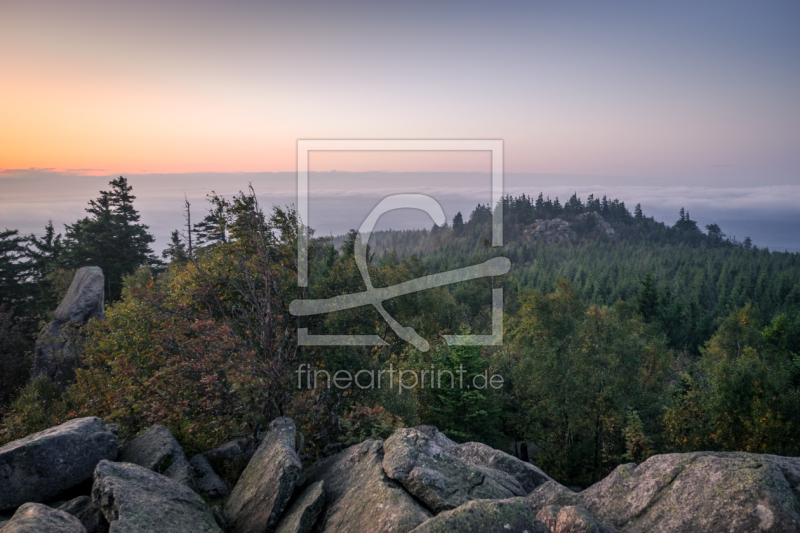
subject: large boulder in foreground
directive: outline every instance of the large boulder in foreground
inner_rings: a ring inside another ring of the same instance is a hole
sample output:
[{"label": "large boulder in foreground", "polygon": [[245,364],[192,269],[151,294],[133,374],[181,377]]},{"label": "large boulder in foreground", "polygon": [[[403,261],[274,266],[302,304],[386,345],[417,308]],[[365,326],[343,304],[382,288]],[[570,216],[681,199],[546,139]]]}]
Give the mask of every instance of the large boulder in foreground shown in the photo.
[{"label": "large boulder in foreground", "polygon": [[55,315],[56,320],[83,323],[94,314],[104,313],[104,277],[101,267],[92,266],[79,268],[76,272],[66,295],[56,310]]},{"label": "large boulder in foreground", "polygon": [[520,485],[512,475],[463,460],[450,453],[448,448],[444,448],[426,431],[419,428],[403,428],[396,431],[384,444],[385,452],[382,466],[389,477],[399,482],[414,496],[436,513],[456,508],[470,500],[481,499],[503,499],[527,495],[527,491]]},{"label": "large boulder in foreground", "polygon": [[281,515],[286,508],[296,488],[302,484],[304,480],[301,463],[295,451],[296,429],[292,418],[282,417],[270,422],[266,436],[238,480],[224,509],[224,516],[232,531],[239,533],[274,531]]},{"label": "large boulder in foreground", "polygon": [[96,465],[103,459],[115,459],[119,445],[117,437],[107,429],[102,419],[93,417],[72,420],[12,442],[0,447],[0,512],[10,510],[28,502],[41,502],[51,499],[60,493],[91,478]]},{"label": "large boulder in foreground", "polygon": [[54,509],[40,503],[26,503],[19,508],[10,520],[0,527],[0,532],[5,533],[86,533],[86,530],[79,520],[66,512]]},{"label": "large boulder in foreground", "polygon": [[519,497],[503,500],[472,500],[452,510],[443,512],[425,522],[413,530],[412,533],[450,533],[454,532],[465,533],[551,533],[547,526],[536,518],[536,513],[529,503],[526,498]]},{"label": "large boulder in foreground", "polygon": [[577,495],[580,503],[599,519],[626,532],[634,533],[657,532],[665,533],[690,532],[697,533],[800,532],[800,459],[738,452],[697,452],[693,453],[657,455],[639,465],[631,464],[619,466],[607,477]]},{"label": "large boulder in foreground", "polygon": [[338,454],[319,461],[309,468],[307,475],[310,482],[324,481],[326,507],[314,531],[321,533],[348,533],[352,532],[389,533],[407,533],[431,517],[431,513],[421,505],[396,482],[388,478],[384,472],[382,464],[384,457],[383,442],[368,440],[344,450]]},{"label": "large boulder in foreground", "polygon": [[167,427],[161,424],[152,426],[122,447],[119,454],[118,461],[136,464],[168,477],[173,480],[190,488],[194,488],[192,469],[180,445]]},{"label": "large boulder in foreground", "polygon": [[128,463],[113,463],[109,461],[101,461],[95,469],[92,496],[94,502],[102,511],[109,523],[111,531],[131,533],[147,533],[157,531],[167,533],[222,533],[210,509],[200,496],[187,487],[141,466]]}]

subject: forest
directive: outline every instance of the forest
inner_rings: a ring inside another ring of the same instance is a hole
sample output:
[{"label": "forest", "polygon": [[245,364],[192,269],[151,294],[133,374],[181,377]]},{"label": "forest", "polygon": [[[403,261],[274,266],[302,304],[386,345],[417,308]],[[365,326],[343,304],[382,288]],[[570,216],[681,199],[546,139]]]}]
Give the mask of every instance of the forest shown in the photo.
[{"label": "forest", "polygon": [[[465,282],[406,295],[384,302],[387,313],[431,342],[429,350],[421,352],[397,336],[374,308],[365,307],[298,319],[288,311],[291,301],[358,293],[366,289],[355,260],[357,231],[335,239],[314,237],[291,206],[261,207],[252,188],[228,198],[212,193],[201,217],[185,206],[185,221],[159,259],[152,251],[153,238],[134,205],[133,189],[122,176],[87,204],[87,216],[57,232],[51,221],[40,237],[6,229],[0,237],[0,444],[75,417],[96,415],[118,424],[123,439],[155,423],[166,423],[187,450],[201,451],[240,435],[260,435],[269,421],[280,415],[292,416],[305,440],[304,459],[316,459],[368,438],[384,438],[398,427],[432,423],[456,441],[479,441],[529,457],[561,483],[584,487],[604,477],[618,464],[642,461],[652,454],[698,450],[736,450],[797,456],[800,452],[800,254],[774,252],[728,238],[715,223],[702,230],[684,209],[671,226],[613,199],[573,196],[563,204],[542,194],[503,199],[504,247],[490,247],[492,206],[479,204],[467,218],[459,212],[448,224],[423,230],[375,232],[367,254],[370,279],[379,288],[504,256],[513,264],[508,275]],[[92,320],[69,341],[81,358],[73,381],[63,386],[30,372],[36,334],[51,321],[77,267],[100,266],[105,274],[106,316]],[[298,386],[299,366],[322,372],[433,368],[504,377],[500,388],[414,387],[400,395],[397,390]],[[492,288],[504,288],[504,338],[501,346],[449,346],[442,335],[490,333]],[[380,335],[384,346],[302,346],[297,342],[300,327],[314,334]],[[298,234],[309,233],[309,286],[297,287]],[[558,239],[534,237],[536,226],[557,219],[569,226]]]}]

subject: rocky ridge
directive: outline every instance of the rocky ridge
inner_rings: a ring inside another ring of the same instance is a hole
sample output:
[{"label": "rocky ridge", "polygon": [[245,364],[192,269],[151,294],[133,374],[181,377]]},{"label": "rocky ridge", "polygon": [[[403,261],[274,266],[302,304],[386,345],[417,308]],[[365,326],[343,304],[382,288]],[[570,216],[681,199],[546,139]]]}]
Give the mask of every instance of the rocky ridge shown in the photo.
[{"label": "rocky ridge", "polygon": [[586,213],[576,216],[577,220],[573,222],[559,218],[550,220],[538,219],[527,229],[523,230],[523,238],[529,242],[533,242],[540,241],[548,244],[560,242],[573,242],[577,241],[579,237],[575,229],[575,224],[583,221],[590,217],[594,218],[594,223],[604,235],[610,238],[616,238],[616,233],[611,224],[604,219],[599,213]]},{"label": "rocky ridge", "polygon": [[622,465],[603,480],[578,493],[557,483],[534,465],[480,443],[455,443],[432,426],[398,429],[387,441],[367,440],[304,468],[297,454],[295,422],[287,418],[275,419],[260,443],[243,438],[187,460],[168,428],[155,425],[120,448],[116,435],[98,418],[76,419],[0,447],[0,533],[44,531],[61,532],[277,532],[281,533],[382,532],[446,533],[451,532],[545,533],[680,532],[800,532],[800,458],[744,453],[703,452],[657,455],[642,463]]}]

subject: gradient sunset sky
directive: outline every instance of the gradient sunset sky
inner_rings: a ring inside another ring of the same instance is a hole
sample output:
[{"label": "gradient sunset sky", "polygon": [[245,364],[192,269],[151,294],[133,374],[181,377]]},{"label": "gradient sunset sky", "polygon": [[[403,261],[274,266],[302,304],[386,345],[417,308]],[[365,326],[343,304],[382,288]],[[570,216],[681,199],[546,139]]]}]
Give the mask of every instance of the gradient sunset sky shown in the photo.
[{"label": "gradient sunset sky", "polygon": [[[91,174],[294,171],[297,138],[485,138],[505,140],[505,168],[507,172],[636,176],[644,184],[779,185],[800,183],[800,2],[536,2],[426,2],[92,1],[3,0],[0,4],[0,170],[47,169]],[[477,170],[469,157],[440,164],[400,162],[391,170]],[[375,160],[321,160],[317,170],[377,170]]]}]

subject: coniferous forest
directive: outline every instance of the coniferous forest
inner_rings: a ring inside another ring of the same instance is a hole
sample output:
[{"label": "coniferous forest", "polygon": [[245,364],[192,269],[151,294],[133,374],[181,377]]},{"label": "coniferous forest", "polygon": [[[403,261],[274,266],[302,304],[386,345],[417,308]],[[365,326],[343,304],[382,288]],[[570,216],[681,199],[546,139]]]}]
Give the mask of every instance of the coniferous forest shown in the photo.
[{"label": "coniferous forest", "polygon": [[[800,452],[800,254],[774,252],[728,238],[715,223],[702,228],[682,209],[672,225],[653,220],[637,205],[632,212],[619,200],[574,195],[563,204],[542,194],[503,199],[504,247],[490,247],[492,206],[478,205],[470,215],[458,214],[444,226],[424,230],[375,232],[366,257],[374,287],[383,287],[502,256],[512,260],[510,273],[406,295],[384,302],[387,313],[428,340],[431,349],[421,352],[397,336],[371,306],[300,318],[288,313],[292,300],[327,298],[366,290],[355,259],[357,232],[333,239],[309,239],[309,287],[297,287],[298,232],[305,231],[292,207],[260,205],[252,189],[230,198],[211,194],[203,212],[185,205],[185,225],[175,231],[161,258],[152,253],[153,236],[141,221],[130,184],[121,176],[87,205],[87,216],[58,230],[49,222],[39,237],[5,229],[0,240],[0,444],[76,417],[94,415],[119,424],[122,438],[158,422],[168,425],[187,450],[201,451],[240,435],[262,433],[267,423],[279,415],[293,416],[305,440],[306,459],[322,457],[369,437],[384,438],[403,425],[434,424],[456,441],[478,440],[532,459],[560,482],[584,487],[606,476],[616,465],[671,451],[734,450],[797,456]],[[99,265],[105,276],[106,310],[70,339],[70,348],[80,355],[74,380],[62,385],[31,373],[34,343],[66,292],[76,268]],[[423,380],[405,388],[330,387],[330,375],[340,370],[374,372],[389,368],[400,370],[432,369],[502,377],[502,387],[428,387]],[[441,335],[490,333],[491,288],[504,290],[504,340],[502,346],[448,346]],[[314,334],[380,335],[386,346],[299,346],[298,328]],[[328,377],[312,388],[299,368]]]}]

